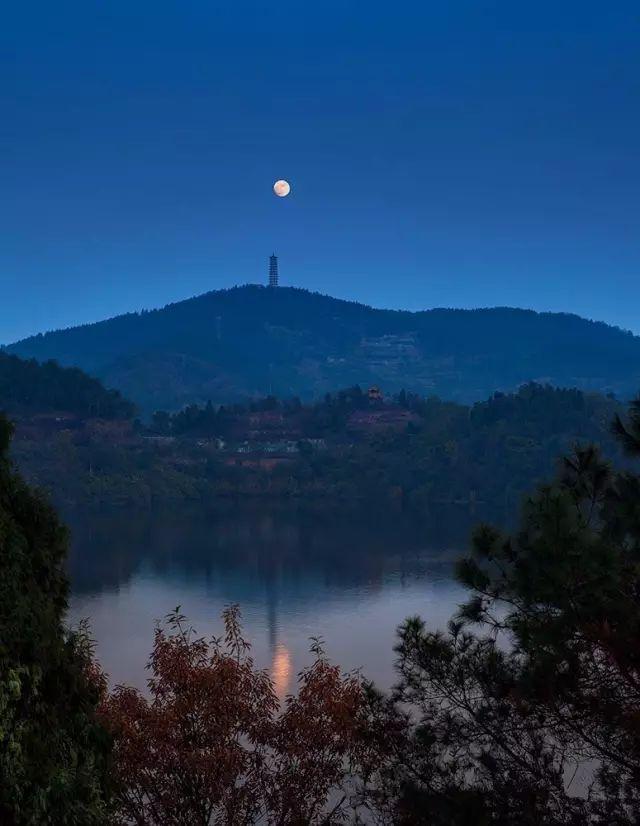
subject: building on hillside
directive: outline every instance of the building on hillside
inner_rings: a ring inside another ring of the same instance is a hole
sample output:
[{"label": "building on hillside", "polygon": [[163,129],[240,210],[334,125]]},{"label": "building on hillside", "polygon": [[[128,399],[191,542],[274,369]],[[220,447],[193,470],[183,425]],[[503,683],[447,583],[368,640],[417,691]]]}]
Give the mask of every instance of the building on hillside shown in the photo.
[{"label": "building on hillside", "polygon": [[278,267],[278,259],[276,255],[272,254],[269,260],[269,268],[268,287],[278,287],[279,282]]}]

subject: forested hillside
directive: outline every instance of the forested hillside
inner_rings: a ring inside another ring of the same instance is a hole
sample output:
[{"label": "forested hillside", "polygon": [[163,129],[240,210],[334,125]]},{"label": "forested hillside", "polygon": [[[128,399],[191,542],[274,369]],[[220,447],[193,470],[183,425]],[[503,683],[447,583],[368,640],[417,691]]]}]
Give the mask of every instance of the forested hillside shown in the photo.
[{"label": "forested hillside", "polygon": [[14,417],[30,416],[50,412],[72,413],[80,417],[93,417],[107,419],[126,418],[133,415],[134,406],[115,390],[107,390],[100,381],[75,368],[63,368],[51,360],[41,364],[34,360],[26,360],[0,352],[0,410]]},{"label": "forested hillside", "polygon": [[266,289],[255,285],[204,294],[151,312],[132,313],[101,322],[35,336],[9,346],[11,353],[80,367],[120,390],[148,415],[158,408],[177,410],[189,403],[225,403],[257,395],[300,396],[307,399],[353,384],[380,384],[387,392],[398,392],[403,388],[469,404],[487,397],[497,390],[511,391],[529,380],[631,397],[640,385],[640,338],[619,329],[570,315],[501,308],[475,310],[435,309],[419,312],[380,310],[293,288]]},{"label": "forested hillside", "polygon": [[606,456],[615,457],[618,450],[609,429],[614,414],[622,409],[615,400],[598,395],[529,384],[515,394],[497,395],[472,407],[404,393],[384,400],[354,387],[311,405],[271,397],[249,404],[216,409],[213,405],[189,408],[175,415],[158,414],[144,430],[89,423],[83,428],[54,431],[44,438],[23,428],[14,444],[14,457],[29,480],[51,491],[60,504],[89,503],[150,505],[175,501],[190,501],[208,504],[231,499],[263,499],[347,507],[384,503],[423,514],[444,504],[484,505],[502,508],[514,505],[531,484],[553,472],[556,457],[576,443],[600,443]]}]

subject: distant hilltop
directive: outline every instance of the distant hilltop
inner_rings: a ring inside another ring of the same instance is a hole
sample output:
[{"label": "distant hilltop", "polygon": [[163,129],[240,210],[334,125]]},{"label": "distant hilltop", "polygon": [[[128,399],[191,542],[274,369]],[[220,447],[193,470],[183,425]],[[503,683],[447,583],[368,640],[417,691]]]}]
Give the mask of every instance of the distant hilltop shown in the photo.
[{"label": "distant hilltop", "polygon": [[613,394],[625,399],[640,390],[640,337],[600,322],[589,321],[575,315],[506,308],[469,310],[435,309],[416,312],[377,309],[296,288],[280,287],[276,290],[250,285],[208,293],[155,310],[127,314],[92,324],[37,335],[8,346],[7,352],[40,360],[54,359],[63,365],[80,367],[133,400],[145,414],[157,409],[177,410],[188,403],[226,403],[257,395],[315,397],[346,385],[375,385],[390,393],[404,389],[463,402],[482,400],[495,391],[510,391],[529,380]]}]

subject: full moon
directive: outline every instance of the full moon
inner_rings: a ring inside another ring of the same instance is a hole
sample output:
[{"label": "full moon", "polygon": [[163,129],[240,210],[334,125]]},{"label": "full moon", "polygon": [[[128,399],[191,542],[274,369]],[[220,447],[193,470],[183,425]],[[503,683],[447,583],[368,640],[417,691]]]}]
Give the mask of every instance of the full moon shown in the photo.
[{"label": "full moon", "polygon": [[290,192],[291,188],[289,183],[285,180],[279,180],[274,183],[273,188],[274,193],[279,197],[286,197]]}]

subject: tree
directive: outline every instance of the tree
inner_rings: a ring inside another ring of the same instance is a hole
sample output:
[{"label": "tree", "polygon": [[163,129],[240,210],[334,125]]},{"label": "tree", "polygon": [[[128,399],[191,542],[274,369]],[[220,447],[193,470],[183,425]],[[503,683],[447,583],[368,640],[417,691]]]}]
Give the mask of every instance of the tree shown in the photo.
[{"label": "tree", "polygon": [[171,416],[168,412],[160,410],[161,411],[155,411],[152,417],[151,424],[151,429],[159,435],[166,436],[171,434],[171,425],[172,423]]},{"label": "tree", "polygon": [[[390,756],[383,762],[377,801],[399,823],[466,823],[472,810],[475,823],[572,824],[631,824],[640,819],[640,477],[628,471],[614,471],[591,446],[566,457],[555,483],[543,486],[525,503],[519,532],[510,537],[489,526],[480,526],[473,536],[473,554],[458,565],[458,577],[473,593],[445,634],[429,631],[419,618],[408,619],[401,629],[398,648],[400,684],[393,703],[374,696],[371,711],[381,727],[393,722],[398,733]],[[615,426],[629,451],[636,451],[638,400],[632,405],[629,425],[618,419]],[[403,710],[413,708],[417,724]]]},{"label": "tree", "polygon": [[241,631],[239,609],[232,607],[224,611],[225,638],[208,641],[195,635],[177,608],[168,618],[169,629],[157,628],[150,662],[149,699],[133,688],[119,686],[102,701],[101,718],[114,739],[114,761],[118,823],[134,823],[152,826],[227,824],[326,824],[339,822],[355,791],[355,775],[366,775],[369,750],[360,732],[365,696],[361,680],[356,675],[344,675],[328,662],[317,644],[313,665],[301,673],[298,696],[289,696],[281,709],[268,674],[255,668]]},{"label": "tree", "polygon": [[624,424],[620,416],[616,414],[613,421],[612,431],[620,440],[626,452],[633,456],[640,456],[640,397],[631,402],[629,413],[629,421],[627,425]]},{"label": "tree", "polygon": [[109,739],[94,717],[101,690],[91,679],[91,651],[84,633],[68,634],[62,623],[67,605],[68,585],[63,566],[67,548],[67,533],[48,504],[13,472],[7,455],[12,427],[0,416],[0,823],[5,824],[96,824],[104,821],[108,788],[107,769]]},{"label": "tree", "polygon": [[34,359],[24,360],[0,351],[0,409],[15,415],[30,415],[53,411],[65,411],[81,417],[98,417],[106,419],[127,419],[133,416],[135,409],[134,405],[122,397],[118,391],[105,388],[99,380],[88,375],[79,369],[62,367],[52,360],[40,364]]}]

